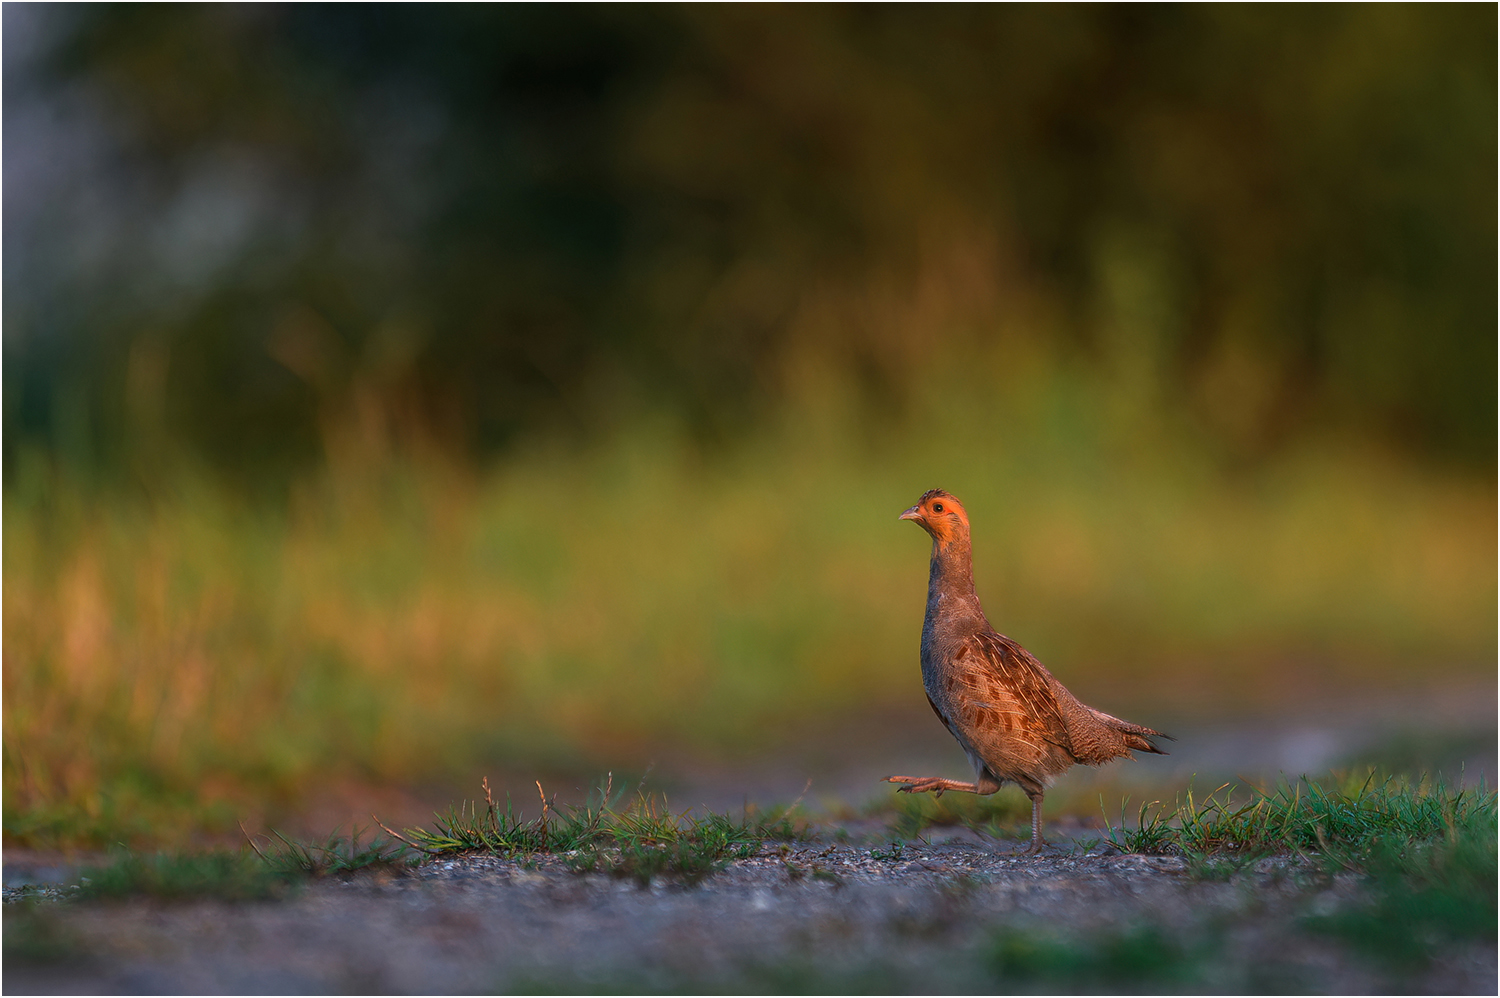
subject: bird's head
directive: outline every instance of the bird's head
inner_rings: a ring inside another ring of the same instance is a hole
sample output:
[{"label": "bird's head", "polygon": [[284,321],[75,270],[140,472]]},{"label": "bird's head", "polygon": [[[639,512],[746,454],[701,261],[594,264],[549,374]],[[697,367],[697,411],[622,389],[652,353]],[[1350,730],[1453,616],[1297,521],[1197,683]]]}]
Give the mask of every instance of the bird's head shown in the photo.
[{"label": "bird's head", "polygon": [[965,510],[957,498],[941,489],[933,489],[923,494],[918,503],[901,514],[900,519],[914,521],[931,535],[939,547],[946,547],[949,543],[969,535],[969,524]]}]

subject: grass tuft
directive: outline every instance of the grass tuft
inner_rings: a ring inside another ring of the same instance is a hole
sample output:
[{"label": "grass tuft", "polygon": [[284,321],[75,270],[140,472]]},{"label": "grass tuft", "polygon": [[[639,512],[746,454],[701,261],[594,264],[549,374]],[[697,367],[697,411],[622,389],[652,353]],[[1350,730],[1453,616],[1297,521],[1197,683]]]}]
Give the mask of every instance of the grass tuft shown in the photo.
[{"label": "grass tuft", "polygon": [[89,868],[82,872],[77,898],[88,900],[99,899],[119,900],[142,896],[168,900],[209,898],[228,901],[270,900],[286,896],[294,880],[288,873],[262,861],[252,853],[221,851],[143,854],[119,851],[107,865]]},{"label": "grass tuft", "polygon": [[269,868],[279,875],[290,878],[305,877],[316,879],[332,876],[347,878],[361,872],[388,873],[395,874],[405,872],[409,865],[411,848],[403,843],[399,845],[377,837],[368,844],[360,843],[364,831],[355,827],[347,838],[336,831],[321,843],[299,843],[288,839],[279,832],[272,832],[273,846],[268,854],[248,838],[251,846]]},{"label": "grass tuft", "polygon": [[1363,901],[1331,913],[1305,917],[1306,928],[1339,939],[1401,971],[1426,967],[1446,942],[1493,939],[1497,931],[1497,797],[1484,786],[1458,790],[1441,781],[1387,777],[1377,782],[1373,770],[1364,777],[1337,776],[1327,785],[1307,779],[1248,794],[1225,784],[1198,801],[1190,788],[1171,809],[1157,801],[1141,807],[1136,829],[1110,827],[1110,840],[1126,851],[1185,856],[1190,874],[1201,879],[1226,879],[1256,857],[1296,854],[1314,861],[1327,873],[1358,873],[1366,889]]},{"label": "grass tuft", "polygon": [[360,872],[399,873],[407,868],[410,849],[378,838],[364,845],[360,829],[345,837],[333,832],[324,842],[297,843],[273,831],[271,847],[264,849],[247,836],[249,850],[137,853],[122,848],[116,851],[108,863],[83,870],[74,896],[81,900],[118,900],[140,897],[168,900],[214,899],[224,901],[250,901],[283,899],[303,881],[331,876],[348,877]]},{"label": "grass tuft", "polygon": [[765,840],[788,841],[807,837],[806,828],[793,817],[795,806],[762,812],[748,808],[740,821],[719,813],[696,818],[687,811],[672,813],[664,798],[637,792],[635,799],[622,808],[624,790],[616,792],[609,777],[582,805],[558,807],[537,785],[542,798],[541,814],[533,820],[523,819],[507,795],[503,810],[484,781],[484,802],[464,802],[436,822],[436,830],[409,829],[395,836],[419,851],[434,856],[486,853],[511,858],[556,853],[575,872],[603,872],[647,886],[659,876],[671,874],[691,886],[726,867],[732,860],[754,855]]},{"label": "grass tuft", "polygon": [[1377,783],[1373,769],[1362,778],[1338,774],[1327,784],[1306,778],[1265,791],[1224,784],[1200,800],[1190,786],[1170,807],[1159,801],[1140,806],[1136,828],[1108,825],[1109,840],[1124,851],[1159,855],[1174,854],[1193,858],[1235,856],[1255,858],[1274,855],[1319,853],[1333,868],[1359,870],[1374,850],[1394,840],[1428,843],[1476,822],[1495,824],[1496,796],[1484,787],[1468,790],[1452,788],[1442,781],[1388,777]]},{"label": "grass tuft", "polygon": [[1497,850],[1495,796],[1489,795],[1488,800],[1445,809],[1442,833],[1419,837],[1395,834],[1376,836],[1364,850],[1360,866],[1371,886],[1366,901],[1328,915],[1311,916],[1304,921],[1309,929],[1338,938],[1397,970],[1412,971],[1428,966],[1439,946],[1450,941],[1493,940],[1500,926],[1497,916]]}]

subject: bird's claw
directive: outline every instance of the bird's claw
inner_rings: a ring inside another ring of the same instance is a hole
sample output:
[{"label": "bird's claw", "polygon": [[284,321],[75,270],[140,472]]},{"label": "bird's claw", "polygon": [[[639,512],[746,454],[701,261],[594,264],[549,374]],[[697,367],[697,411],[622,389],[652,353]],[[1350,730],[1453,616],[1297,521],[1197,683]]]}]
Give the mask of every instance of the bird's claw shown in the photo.
[{"label": "bird's claw", "polygon": [[946,788],[941,786],[932,786],[933,780],[925,779],[917,779],[891,776],[884,778],[884,782],[900,783],[897,787],[897,792],[909,793],[930,792],[936,797],[941,797]]}]

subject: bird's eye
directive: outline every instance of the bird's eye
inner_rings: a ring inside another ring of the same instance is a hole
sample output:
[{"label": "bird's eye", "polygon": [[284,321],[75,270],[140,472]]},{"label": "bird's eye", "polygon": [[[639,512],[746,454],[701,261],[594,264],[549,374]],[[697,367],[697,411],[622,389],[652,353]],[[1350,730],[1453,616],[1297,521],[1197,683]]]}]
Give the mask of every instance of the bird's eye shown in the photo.
[{"label": "bird's eye", "polygon": [[935,503],[933,507],[934,512],[940,513],[944,511],[944,506],[940,503]]}]

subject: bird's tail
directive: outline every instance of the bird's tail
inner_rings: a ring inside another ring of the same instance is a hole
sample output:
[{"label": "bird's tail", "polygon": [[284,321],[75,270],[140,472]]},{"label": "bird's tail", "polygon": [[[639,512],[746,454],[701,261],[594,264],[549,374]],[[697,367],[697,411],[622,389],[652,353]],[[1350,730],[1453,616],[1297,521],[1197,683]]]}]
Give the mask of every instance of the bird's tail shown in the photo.
[{"label": "bird's tail", "polygon": [[1117,718],[1089,706],[1088,709],[1098,721],[1121,734],[1124,744],[1129,749],[1157,754],[1169,754],[1152,742],[1151,738],[1164,738],[1170,740],[1175,740],[1171,735]]}]

